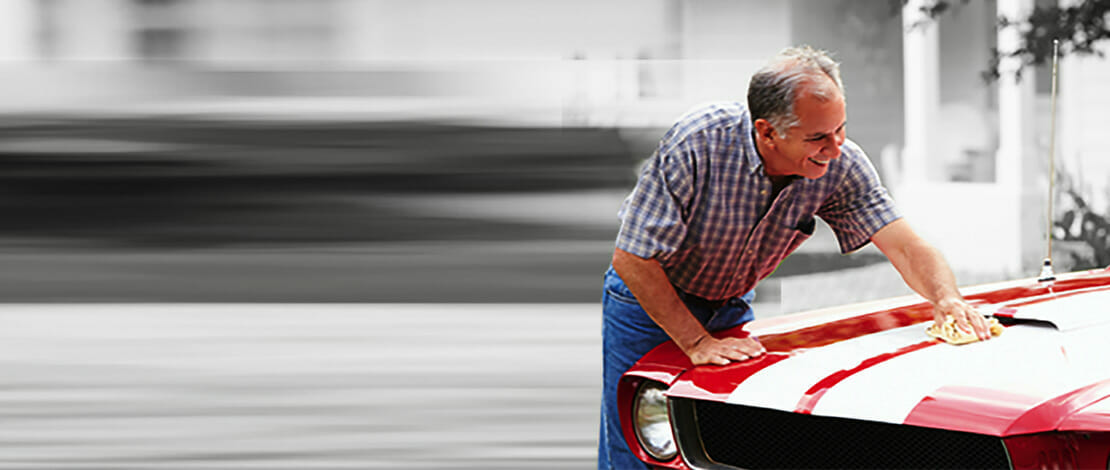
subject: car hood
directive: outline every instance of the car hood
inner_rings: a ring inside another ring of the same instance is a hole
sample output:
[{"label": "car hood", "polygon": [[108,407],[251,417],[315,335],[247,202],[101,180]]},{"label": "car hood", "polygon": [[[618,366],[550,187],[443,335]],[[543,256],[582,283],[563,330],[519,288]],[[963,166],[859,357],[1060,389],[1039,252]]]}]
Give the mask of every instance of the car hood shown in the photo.
[{"label": "car hood", "polygon": [[707,400],[809,414],[905,424],[1002,436],[1040,432],[1109,422],[1105,418],[1110,405],[1110,309],[1110,274],[1101,271],[1078,274],[1049,283],[1027,281],[983,287],[966,297],[983,312],[996,314],[1008,323],[1002,335],[988,341],[956,346],[937,341],[924,334],[933,314],[930,305],[903,298],[879,309],[844,308],[754,322],[721,334],[729,336],[757,335],[769,354],[750,361],[722,366],[693,366],[671,342],[648,354],[630,373],[671,383],[668,396]]}]

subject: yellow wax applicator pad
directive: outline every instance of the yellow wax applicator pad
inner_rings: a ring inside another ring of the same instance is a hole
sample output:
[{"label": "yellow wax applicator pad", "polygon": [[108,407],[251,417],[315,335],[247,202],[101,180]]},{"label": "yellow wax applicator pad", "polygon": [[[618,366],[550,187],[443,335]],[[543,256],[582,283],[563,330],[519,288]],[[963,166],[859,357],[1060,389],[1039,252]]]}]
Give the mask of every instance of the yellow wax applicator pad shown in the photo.
[{"label": "yellow wax applicator pad", "polygon": [[[935,322],[930,324],[926,329],[926,333],[930,336],[941,340],[949,344],[958,345],[980,341],[978,337],[973,333],[967,333],[957,327],[955,320],[950,315],[943,324],[938,327]],[[988,325],[992,336],[999,336],[1005,328],[995,319],[990,317]]]}]

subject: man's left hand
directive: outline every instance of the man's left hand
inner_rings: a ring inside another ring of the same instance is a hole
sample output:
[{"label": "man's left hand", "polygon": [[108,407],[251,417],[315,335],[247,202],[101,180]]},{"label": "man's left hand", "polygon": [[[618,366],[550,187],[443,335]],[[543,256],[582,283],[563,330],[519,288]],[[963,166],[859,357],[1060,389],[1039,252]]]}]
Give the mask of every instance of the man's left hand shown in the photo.
[{"label": "man's left hand", "polygon": [[934,319],[938,327],[945,322],[947,316],[951,316],[955,321],[958,328],[966,332],[975,334],[981,340],[986,340],[991,338],[988,320],[962,298],[956,297],[942,299],[934,304]]}]

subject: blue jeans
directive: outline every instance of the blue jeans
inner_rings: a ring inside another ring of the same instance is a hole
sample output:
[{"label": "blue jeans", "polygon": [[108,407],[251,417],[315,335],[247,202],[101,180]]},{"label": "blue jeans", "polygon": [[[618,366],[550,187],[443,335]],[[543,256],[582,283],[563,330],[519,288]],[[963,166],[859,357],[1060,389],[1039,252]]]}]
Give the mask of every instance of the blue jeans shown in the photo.
[{"label": "blue jeans", "polygon": [[[603,385],[598,460],[598,470],[620,469],[642,469],[646,467],[630,450],[622,434],[616,394],[618,380],[633,364],[649,351],[670,338],[647,314],[611,266],[605,274],[602,300],[603,308]],[[734,327],[753,319],[751,303],[754,298],[754,291],[716,305],[679,291],[679,295],[696,318],[710,331],[717,331]]]}]

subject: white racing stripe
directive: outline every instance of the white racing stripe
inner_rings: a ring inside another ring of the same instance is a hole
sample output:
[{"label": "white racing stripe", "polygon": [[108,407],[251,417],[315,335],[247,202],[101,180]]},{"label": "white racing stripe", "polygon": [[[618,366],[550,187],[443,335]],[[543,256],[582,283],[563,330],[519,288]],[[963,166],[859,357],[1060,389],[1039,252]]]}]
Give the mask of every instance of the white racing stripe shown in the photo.
[{"label": "white racing stripe", "polygon": [[789,411],[794,411],[806,391],[819,381],[832,374],[858,366],[862,361],[877,355],[893,351],[912,343],[927,340],[922,325],[912,325],[907,327],[890,330],[834,343],[823,347],[807,350],[770,366],[755,374],[737,387],[726,402]]},{"label": "white racing stripe", "polygon": [[[989,341],[958,346],[940,344],[904,354],[859,370],[837,382],[820,396],[812,410],[812,414],[899,423],[925,398],[941,387],[955,385],[1012,391],[1037,397],[1050,398],[1090,383],[1090,375],[1068,366],[1068,360],[1061,347],[1065,335],[1049,327],[1020,325],[1008,328],[1002,336]],[[918,324],[852,339],[802,352],[762,370],[738,386],[727,402],[794,412],[809,389],[834,374],[859,368],[863,362],[930,339],[923,331],[928,324]]]},{"label": "white racing stripe", "polygon": [[819,415],[844,416],[901,424],[909,414],[923,399],[943,386],[966,386],[992,390],[1000,390],[1047,399],[1087,384],[1068,363],[1061,350],[1062,334],[1050,327],[1036,326],[1015,326],[1009,328],[999,337],[987,341],[958,346],[938,345],[879,364],[853,375],[829,390],[812,412]]}]

